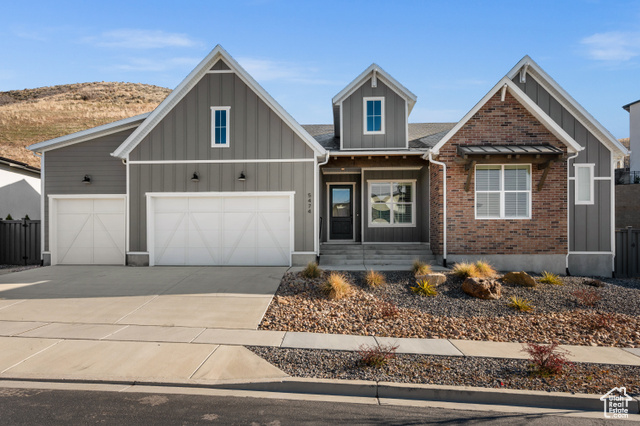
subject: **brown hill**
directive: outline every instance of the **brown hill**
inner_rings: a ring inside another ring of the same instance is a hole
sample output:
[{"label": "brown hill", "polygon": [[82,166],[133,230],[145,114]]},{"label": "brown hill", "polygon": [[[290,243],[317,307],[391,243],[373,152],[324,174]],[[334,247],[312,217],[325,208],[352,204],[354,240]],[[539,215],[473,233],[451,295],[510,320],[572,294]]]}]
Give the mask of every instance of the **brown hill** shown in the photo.
[{"label": "brown hill", "polygon": [[7,157],[39,167],[41,162],[32,152],[26,149],[28,145],[151,111],[170,93],[170,89],[156,86],[136,83],[102,82],[93,82],[54,86],[4,92],[0,92],[0,157]]}]

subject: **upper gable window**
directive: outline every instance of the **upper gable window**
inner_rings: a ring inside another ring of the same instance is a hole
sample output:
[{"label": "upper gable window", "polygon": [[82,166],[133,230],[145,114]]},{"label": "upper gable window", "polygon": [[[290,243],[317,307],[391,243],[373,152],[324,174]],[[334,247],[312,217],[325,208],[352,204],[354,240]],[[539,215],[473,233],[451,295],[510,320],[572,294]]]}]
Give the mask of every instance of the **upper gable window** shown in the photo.
[{"label": "upper gable window", "polygon": [[230,137],[230,107],[211,107],[211,114],[212,147],[229,147]]},{"label": "upper gable window", "polygon": [[594,170],[595,164],[575,164],[575,205],[589,205],[594,204]]},{"label": "upper gable window", "polygon": [[385,118],[385,101],[384,97],[363,97],[364,125],[364,134],[384,134],[385,130],[384,126]]}]

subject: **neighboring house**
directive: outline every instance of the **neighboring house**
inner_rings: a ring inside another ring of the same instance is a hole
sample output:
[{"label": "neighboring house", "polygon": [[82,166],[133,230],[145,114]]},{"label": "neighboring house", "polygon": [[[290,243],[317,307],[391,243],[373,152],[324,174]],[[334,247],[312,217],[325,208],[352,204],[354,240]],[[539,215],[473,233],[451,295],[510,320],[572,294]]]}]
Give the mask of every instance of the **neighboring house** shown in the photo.
[{"label": "neighboring house", "polygon": [[41,196],[41,191],[40,170],[27,164],[7,158],[0,157],[0,219],[6,219],[9,214],[15,220],[21,219],[27,216],[32,220],[39,220],[41,216],[41,208],[40,204]]},{"label": "neighboring house", "polygon": [[443,264],[485,257],[501,269],[586,273],[611,276],[614,252],[613,164],[628,151],[527,56],[458,123],[407,123],[417,97],[374,63],[332,99],[334,124],[301,126],[219,45],[203,60],[156,110],[146,114],[30,146],[43,156],[46,219],[43,245],[45,264],[106,263],[140,265],[300,265],[315,259],[325,249],[340,244],[363,246],[390,244],[430,248]]},{"label": "neighboring house", "polygon": [[631,151],[629,165],[630,171],[634,171],[640,173],[640,100],[636,101],[623,106],[626,111],[629,112],[630,128],[629,146]]}]

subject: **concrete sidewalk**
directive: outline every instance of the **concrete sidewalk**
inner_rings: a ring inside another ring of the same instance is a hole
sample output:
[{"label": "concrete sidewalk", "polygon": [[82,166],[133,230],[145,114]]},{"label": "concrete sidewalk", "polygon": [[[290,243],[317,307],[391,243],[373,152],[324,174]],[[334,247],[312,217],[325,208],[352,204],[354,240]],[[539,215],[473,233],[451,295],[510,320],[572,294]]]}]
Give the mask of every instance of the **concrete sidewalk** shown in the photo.
[{"label": "concrete sidewalk", "polygon": [[[232,347],[245,346],[265,346],[285,348],[354,351],[364,346],[397,346],[396,353],[435,355],[526,359],[527,355],[522,349],[522,343],[440,339],[400,338],[369,336],[320,334],[316,333],[237,329],[224,329],[193,327],[177,327],[101,324],[55,323],[0,321],[0,336],[18,342],[31,340],[42,343],[40,358],[44,359],[48,348],[47,342],[58,345],[63,342],[78,340],[100,342],[106,348],[110,348],[108,342],[126,342],[153,347],[165,342],[196,349],[200,346],[209,347],[211,354],[216,345]],[[640,348],[627,348],[561,345],[570,352],[570,361],[578,362],[640,366]],[[100,356],[101,352],[88,351],[87,357]],[[0,341],[0,347],[8,347],[9,341]],[[81,353],[86,346],[79,345],[76,350]],[[0,370],[4,373],[14,367],[5,366],[5,371]],[[75,347],[67,343],[61,346]],[[24,357],[33,355],[28,351]]]}]

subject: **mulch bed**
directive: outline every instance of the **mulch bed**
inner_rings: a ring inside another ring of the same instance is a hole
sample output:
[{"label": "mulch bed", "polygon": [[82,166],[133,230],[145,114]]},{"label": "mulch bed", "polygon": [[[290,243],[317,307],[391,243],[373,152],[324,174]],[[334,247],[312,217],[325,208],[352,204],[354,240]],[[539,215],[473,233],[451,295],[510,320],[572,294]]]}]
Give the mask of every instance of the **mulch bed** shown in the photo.
[{"label": "mulch bed", "polygon": [[531,375],[527,369],[528,361],[524,360],[464,357],[454,357],[398,354],[385,365],[379,368],[364,366],[360,363],[361,356],[356,352],[274,348],[266,347],[248,347],[254,352],[290,375],[300,377],[360,380],[366,380],[458,386],[468,386],[509,389],[519,389],[598,394],[603,395],[614,387],[626,386],[628,394],[640,395],[640,367],[578,363],[558,376],[540,377]]},{"label": "mulch bed", "polygon": [[[617,346],[622,347],[640,347],[640,280],[628,279],[603,279],[604,287],[596,288],[587,284],[592,279],[581,277],[562,277],[563,285],[540,284],[532,288],[503,283],[501,300],[480,300],[467,295],[460,289],[462,280],[447,272],[447,282],[437,287],[438,293],[436,297],[422,297],[412,293],[409,287],[416,284],[410,272],[386,272],[387,285],[373,289],[366,287],[363,271],[345,273],[356,290],[350,298],[329,301],[320,288],[326,276],[316,279],[304,278],[301,273],[286,273],[277,292],[262,321],[259,329],[340,334],[352,334],[397,337],[431,338],[548,343],[555,341],[563,344]],[[572,293],[580,289],[599,291],[601,298],[594,307],[583,306]],[[507,306],[511,295],[529,299],[534,307],[533,313],[520,313]]]}]

